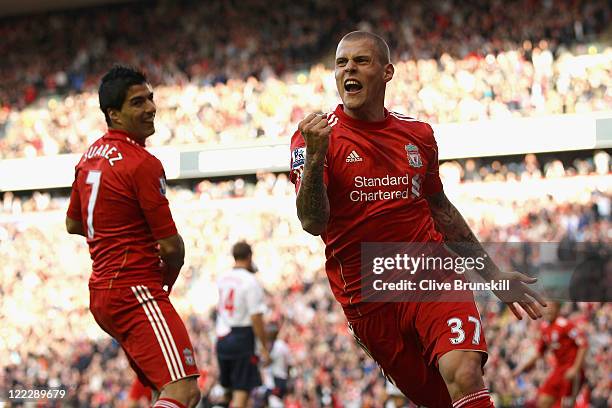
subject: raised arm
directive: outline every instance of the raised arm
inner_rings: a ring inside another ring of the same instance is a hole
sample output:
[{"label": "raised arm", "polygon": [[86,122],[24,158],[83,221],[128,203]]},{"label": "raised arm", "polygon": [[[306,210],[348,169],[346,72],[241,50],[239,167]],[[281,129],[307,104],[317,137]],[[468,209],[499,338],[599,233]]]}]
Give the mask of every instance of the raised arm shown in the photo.
[{"label": "raised arm", "polygon": [[545,306],[545,302],[539,294],[527,286],[528,283],[535,283],[538,279],[529,277],[519,272],[502,272],[486,252],[461,214],[445,195],[444,190],[426,197],[437,229],[445,236],[446,244],[460,256],[474,258],[483,257],[485,264],[485,268],[477,271],[486,281],[502,279],[510,280],[510,291],[494,292],[498,297],[507,304],[518,319],[522,318],[515,302],[533,319],[541,317],[542,313],[538,304]]},{"label": "raised arm", "polygon": [[298,217],[301,222],[303,229],[313,235],[321,235],[325,230],[329,217],[330,211],[326,188],[324,181],[324,167],[331,129],[324,115],[310,114],[299,125],[299,129],[306,143],[306,150],[305,161],[296,203]]}]

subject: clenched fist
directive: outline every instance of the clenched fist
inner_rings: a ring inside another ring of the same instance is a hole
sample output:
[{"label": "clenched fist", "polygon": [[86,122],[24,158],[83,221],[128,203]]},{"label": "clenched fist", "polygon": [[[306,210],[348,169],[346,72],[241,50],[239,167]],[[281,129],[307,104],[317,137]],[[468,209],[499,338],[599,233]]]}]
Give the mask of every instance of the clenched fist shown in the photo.
[{"label": "clenched fist", "polygon": [[300,122],[298,128],[304,138],[306,145],[308,154],[325,155],[327,151],[329,142],[329,138],[332,129],[327,120],[325,115],[312,113]]}]

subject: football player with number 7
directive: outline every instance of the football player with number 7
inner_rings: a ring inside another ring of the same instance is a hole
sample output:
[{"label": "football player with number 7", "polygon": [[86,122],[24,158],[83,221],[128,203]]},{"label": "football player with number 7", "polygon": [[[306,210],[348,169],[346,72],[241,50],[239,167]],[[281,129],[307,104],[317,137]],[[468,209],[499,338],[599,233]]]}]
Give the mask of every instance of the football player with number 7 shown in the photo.
[{"label": "football player with number 7", "polygon": [[491,261],[463,218],[444,193],[438,170],[438,152],[431,125],[384,108],[386,84],[393,78],[394,70],[386,42],[377,35],[362,31],[346,34],[338,44],[335,61],[335,79],[342,103],[330,114],[311,114],[301,121],[291,140],[291,181],[295,184],[297,213],[304,230],[314,235],[320,235],[326,244],[326,272],[335,296],[342,306],[356,340],[377,362],[388,379],[415,403],[429,407],[485,408],[494,406],[485,385],[482,372],[487,356],[487,349],[475,300],[456,302],[370,302],[362,298],[361,261],[361,244],[369,242],[427,242],[449,247],[461,257],[488,259],[481,274],[485,280],[507,280],[511,290],[496,293],[520,320],[519,306],[533,319],[541,317],[540,305],[545,306],[541,296],[526,285],[536,280],[517,272],[503,272]]},{"label": "football player with number 7", "polygon": [[195,407],[201,397],[195,378],[199,375],[192,345],[183,322],[171,304],[168,296],[184,262],[184,245],[173,220],[166,197],[166,182],[164,170],[160,161],[145,149],[145,140],[155,132],[154,123],[156,108],[153,98],[153,91],[144,74],[130,67],[115,66],[104,75],[99,88],[99,102],[109,130],[90,146],[77,165],[66,220],[67,232],[86,237],[93,263],[93,270],[89,281],[90,297],[90,310],[100,327],[120,343],[141,383],[152,388],[158,398],[153,407],[178,408]]}]

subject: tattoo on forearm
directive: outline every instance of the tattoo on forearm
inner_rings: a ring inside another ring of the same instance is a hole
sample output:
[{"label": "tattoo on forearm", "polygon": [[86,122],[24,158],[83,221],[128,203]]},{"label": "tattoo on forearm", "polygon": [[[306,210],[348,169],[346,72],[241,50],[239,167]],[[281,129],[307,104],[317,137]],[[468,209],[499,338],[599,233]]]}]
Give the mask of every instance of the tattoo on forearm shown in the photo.
[{"label": "tattoo on forearm", "polygon": [[497,267],[488,255],[476,237],[463,217],[453,204],[447,198],[443,192],[428,199],[433,218],[437,228],[445,237],[445,241],[447,245],[461,256],[474,258],[479,257],[484,257],[486,268],[479,272],[483,278],[488,279],[494,273],[498,271]]},{"label": "tattoo on forearm", "polygon": [[317,223],[326,223],[328,218],[329,209],[329,205],[323,179],[323,175],[324,167],[322,163],[312,160],[307,156],[301,183],[298,194],[297,205],[298,215],[301,220],[308,219]]}]

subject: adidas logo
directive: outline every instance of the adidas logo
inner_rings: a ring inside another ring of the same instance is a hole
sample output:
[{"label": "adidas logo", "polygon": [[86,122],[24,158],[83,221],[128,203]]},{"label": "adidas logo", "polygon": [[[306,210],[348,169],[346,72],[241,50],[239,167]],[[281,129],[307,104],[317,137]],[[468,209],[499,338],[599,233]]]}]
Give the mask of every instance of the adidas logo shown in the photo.
[{"label": "adidas logo", "polygon": [[357,154],[355,150],[354,150],[347,156],[346,161],[348,163],[360,162],[364,160]]}]

